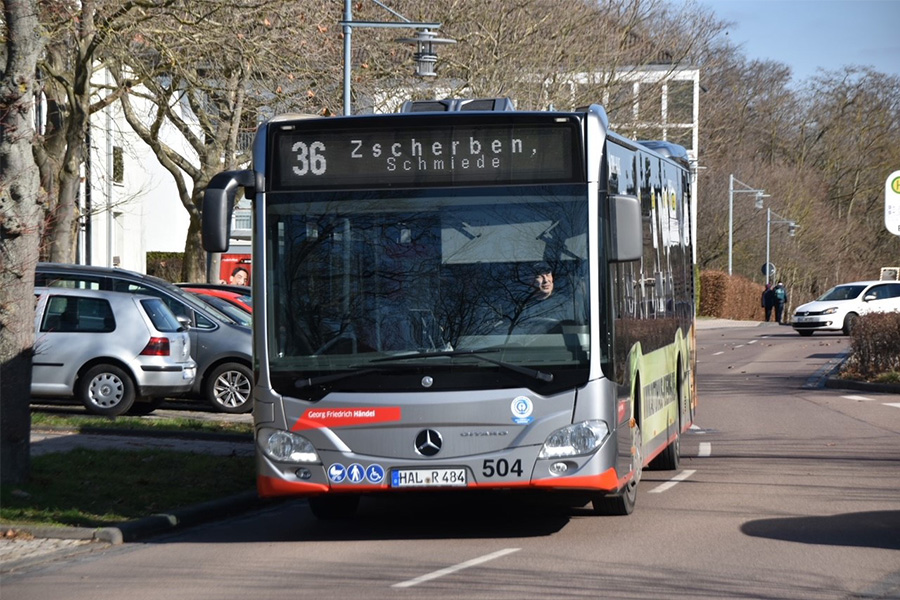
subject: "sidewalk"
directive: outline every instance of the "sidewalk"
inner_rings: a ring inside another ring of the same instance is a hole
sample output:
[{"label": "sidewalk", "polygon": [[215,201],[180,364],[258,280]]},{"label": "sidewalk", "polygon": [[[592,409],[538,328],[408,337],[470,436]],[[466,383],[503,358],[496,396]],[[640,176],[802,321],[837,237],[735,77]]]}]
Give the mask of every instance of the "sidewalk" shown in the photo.
[{"label": "sidewalk", "polygon": [[777,323],[771,322],[749,321],[701,317],[696,320],[696,326],[697,330],[704,329],[735,328],[748,327],[779,327]]}]

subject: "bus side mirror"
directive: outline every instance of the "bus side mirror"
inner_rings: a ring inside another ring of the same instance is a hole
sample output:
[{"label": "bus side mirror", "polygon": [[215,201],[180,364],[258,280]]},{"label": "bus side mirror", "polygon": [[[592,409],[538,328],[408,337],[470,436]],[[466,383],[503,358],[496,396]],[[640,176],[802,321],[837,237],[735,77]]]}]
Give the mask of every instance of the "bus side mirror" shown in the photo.
[{"label": "bus side mirror", "polygon": [[625,262],[641,259],[643,252],[642,225],[640,203],[636,196],[609,196],[610,218],[610,262]]},{"label": "bus side mirror", "polygon": [[256,182],[255,172],[251,170],[240,170],[223,172],[214,176],[205,190],[202,204],[201,229],[203,247],[208,252],[224,252],[228,249],[231,232],[231,218],[238,187],[245,187],[245,195],[249,198],[255,195]]}]

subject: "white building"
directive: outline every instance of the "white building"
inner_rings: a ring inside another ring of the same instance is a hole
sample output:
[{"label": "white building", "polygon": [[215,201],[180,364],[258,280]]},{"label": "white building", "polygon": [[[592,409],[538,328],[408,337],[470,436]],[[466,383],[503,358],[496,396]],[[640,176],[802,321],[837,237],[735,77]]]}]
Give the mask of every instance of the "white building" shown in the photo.
[{"label": "white building", "polygon": [[[179,198],[174,178],[160,163],[148,145],[143,142],[126,121],[120,104],[117,102],[91,115],[88,135],[89,155],[84,165],[79,199],[82,218],[77,244],[76,261],[83,264],[120,267],[146,273],[146,255],[152,251],[183,252],[190,218]],[[182,153],[190,152],[189,147],[178,133],[172,128],[162,134],[165,142]],[[106,74],[102,72],[95,77],[106,78]],[[135,108],[148,110],[138,104]]]}]

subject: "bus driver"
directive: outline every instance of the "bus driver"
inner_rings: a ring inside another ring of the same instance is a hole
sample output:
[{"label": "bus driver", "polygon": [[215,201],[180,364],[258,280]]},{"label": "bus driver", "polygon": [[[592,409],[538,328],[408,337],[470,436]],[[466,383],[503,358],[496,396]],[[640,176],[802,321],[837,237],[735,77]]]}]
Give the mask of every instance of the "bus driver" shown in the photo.
[{"label": "bus driver", "polygon": [[551,333],[564,322],[585,323],[582,311],[576,310],[572,299],[569,295],[556,290],[552,268],[546,262],[539,262],[532,267],[533,278],[531,282],[531,289],[525,300],[517,305],[510,329],[510,334],[514,331],[521,333]]}]

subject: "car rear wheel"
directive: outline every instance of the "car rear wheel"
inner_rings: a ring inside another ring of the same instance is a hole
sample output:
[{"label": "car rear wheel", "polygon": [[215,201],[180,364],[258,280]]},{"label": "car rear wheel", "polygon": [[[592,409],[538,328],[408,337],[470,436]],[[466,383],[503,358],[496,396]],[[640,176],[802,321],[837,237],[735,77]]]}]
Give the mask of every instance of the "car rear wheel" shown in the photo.
[{"label": "car rear wheel", "polygon": [[132,406],[127,412],[128,415],[135,416],[142,416],[149,415],[162,405],[165,399],[164,397],[155,397],[151,398],[145,398],[135,401]]},{"label": "car rear wheel", "polygon": [[106,416],[117,416],[126,413],[131,407],[135,400],[135,385],[130,376],[122,369],[113,365],[101,364],[91,368],[79,378],[76,391],[78,397],[88,411],[94,414]]},{"label": "car rear wheel", "polygon": [[219,411],[232,414],[248,413],[252,408],[252,374],[249,368],[239,363],[225,363],[215,368],[206,379],[203,395],[206,400]]}]

